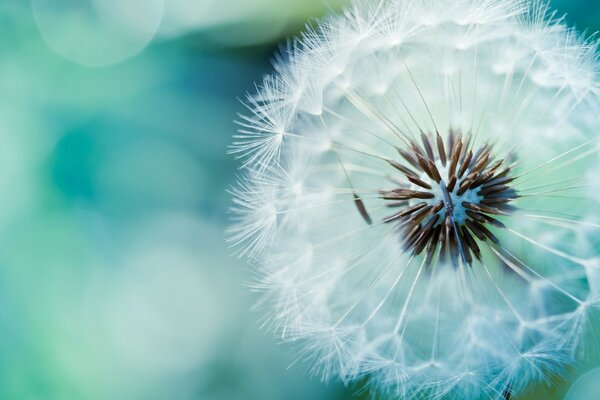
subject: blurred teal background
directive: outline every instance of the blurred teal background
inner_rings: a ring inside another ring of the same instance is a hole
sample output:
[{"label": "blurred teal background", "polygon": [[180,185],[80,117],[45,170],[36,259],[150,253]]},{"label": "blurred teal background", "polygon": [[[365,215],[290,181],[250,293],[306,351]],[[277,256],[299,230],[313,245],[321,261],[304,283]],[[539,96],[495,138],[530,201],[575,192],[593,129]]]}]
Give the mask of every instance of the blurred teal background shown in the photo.
[{"label": "blurred teal background", "polygon": [[[238,101],[270,68],[269,61],[278,44],[299,31],[307,20],[338,9],[344,0],[0,0],[0,345],[0,399],[200,399],[205,400],[348,399],[358,390],[311,380],[302,364],[288,368],[294,361],[294,351],[259,329],[259,314],[250,311],[255,298],[245,284],[251,276],[243,262],[232,257],[223,236],[230,200],[226,190],[233,181],[237,163],[226,154],[236,113],[244,109]],[[600,2],[593,0],[554,0],[553,5],[581,30],[592,32],[600,28]],[[571,371],[558,390],[534,392],[529,398],[560,398],[581,371]]]}]

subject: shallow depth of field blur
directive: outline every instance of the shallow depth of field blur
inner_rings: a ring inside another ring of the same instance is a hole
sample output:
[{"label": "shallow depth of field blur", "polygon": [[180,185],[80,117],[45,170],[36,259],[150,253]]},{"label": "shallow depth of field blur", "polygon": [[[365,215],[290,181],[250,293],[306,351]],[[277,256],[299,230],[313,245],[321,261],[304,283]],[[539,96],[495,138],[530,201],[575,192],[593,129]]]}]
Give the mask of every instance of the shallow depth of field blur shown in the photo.
[{"label": "shallow depth of field blur", "polygon": [[[244,108],[238,100],[270,69],[270,59],[278,44],[301,29],[305,22],[338,9],[345,0],[0,0],[0,399],[199,399],[203,400],[344,399],[366,397],[359,387],[346,388],[336,383],[324,384],[306,374],[308,366],[295,362],[294,349],[282,344],[258,326],[261,315],[251,310],[255,297],[245,284],[253,278],[248,267],[233,256],[224,240],[230,200],[226,190],[233,181],[238,163],[225,153],[236,128],[233,121]],[[552,4],[582,31],[600,30],[600,2],[593,0],[553,0]],[[523,398],[560,399],[587,366],[570,371],[551,389],[542,388]]]}]

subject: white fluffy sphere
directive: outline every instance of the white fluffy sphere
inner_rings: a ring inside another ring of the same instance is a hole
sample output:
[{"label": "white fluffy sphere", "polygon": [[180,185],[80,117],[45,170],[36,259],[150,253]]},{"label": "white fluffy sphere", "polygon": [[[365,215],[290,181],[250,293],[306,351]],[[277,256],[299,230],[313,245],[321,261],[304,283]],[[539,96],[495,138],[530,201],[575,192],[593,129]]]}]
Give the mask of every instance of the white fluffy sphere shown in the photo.
[{"label": "white fluffy sphere", "polygon": [[349,382],[368,375],[375,389],[405,398],[506,398],[589,353],[590,336],[600,312],[599,203],[593,187],[598,189],[600,110],[596,45],[578,37],[540,3],[509,0],[374,0],[357,3],[342,15],[326,19],[283,50],[276,63],[276,73],[265,78],[257,93],[247,97],[249,114],[240,117],[241,128],[231,149],[244,160],[238,185],[233,189],[236,221],[230,237],[258,269],[258,281],[268,312],[266,323],[286,339],[303,343],[303,354],[323,378],[337,377]]}]

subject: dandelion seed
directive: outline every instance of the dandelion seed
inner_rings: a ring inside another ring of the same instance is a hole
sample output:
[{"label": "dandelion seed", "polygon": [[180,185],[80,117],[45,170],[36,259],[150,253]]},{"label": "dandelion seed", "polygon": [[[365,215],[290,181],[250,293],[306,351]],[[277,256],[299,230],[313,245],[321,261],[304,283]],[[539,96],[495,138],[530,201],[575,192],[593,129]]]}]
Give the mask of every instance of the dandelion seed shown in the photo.
[{"label": "dandelion seed", "polygon": [[302,344],[301,357],[324,379],[339,378],[348,384],[366,376],[375,392],[408,399],[471,398],[507,399],[535,383],[548,380],[564,368],[593,354],[595,321],[600,315],[600,211],[598,194],[600,161],[600,69],[595,42],[582,40],[542,3],[513,0],[368,0],[355,3],[341,16],[329,18],[286,47],[277,58],[276,72],[248,100],[250,115],[240,117],[241,129],[231,150],[244,161],[239,183],[233,191],[236,205],[231,239],[258,269],[256,287],[266,295],[260,305],[269,309],[263,325],[272,327],[282,338]]}]

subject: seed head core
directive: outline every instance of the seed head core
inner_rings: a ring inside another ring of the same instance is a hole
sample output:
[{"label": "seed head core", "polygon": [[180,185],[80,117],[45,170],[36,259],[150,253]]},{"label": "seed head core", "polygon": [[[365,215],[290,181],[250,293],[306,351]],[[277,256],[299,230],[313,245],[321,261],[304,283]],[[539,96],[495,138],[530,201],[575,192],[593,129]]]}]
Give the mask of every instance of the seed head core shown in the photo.
[{"label": "seed head core", "polygon": [[429,263],[438,252],[442,262],[448,258],[456,266],[460,260],[470,266],[474,258],[481,259],[481,251],[477,241],[499,244],[499,240],[487,227],[505,228],[504,224],[496,217],[510,214],[515,209],[510,203],[518,197],[516,192],[510,185],[515,179],[511,174],[511,166],[505,166],[505,159],[495,159],[492,144],[485,144],[474,149],[471,136],[466,137],[451,129],[446,144],[438,132],[434,135],[421,134],[421,143],[411,140],[407,149],[397,149],[404,162],[386,160],[389,164],[404,174],[409,183],[392,190],[382,191],[381,197],[391,202],[387,206],[401,209],[383,220],[387,223],[398,223],[405,248],[417,255],[425,252]]}]

